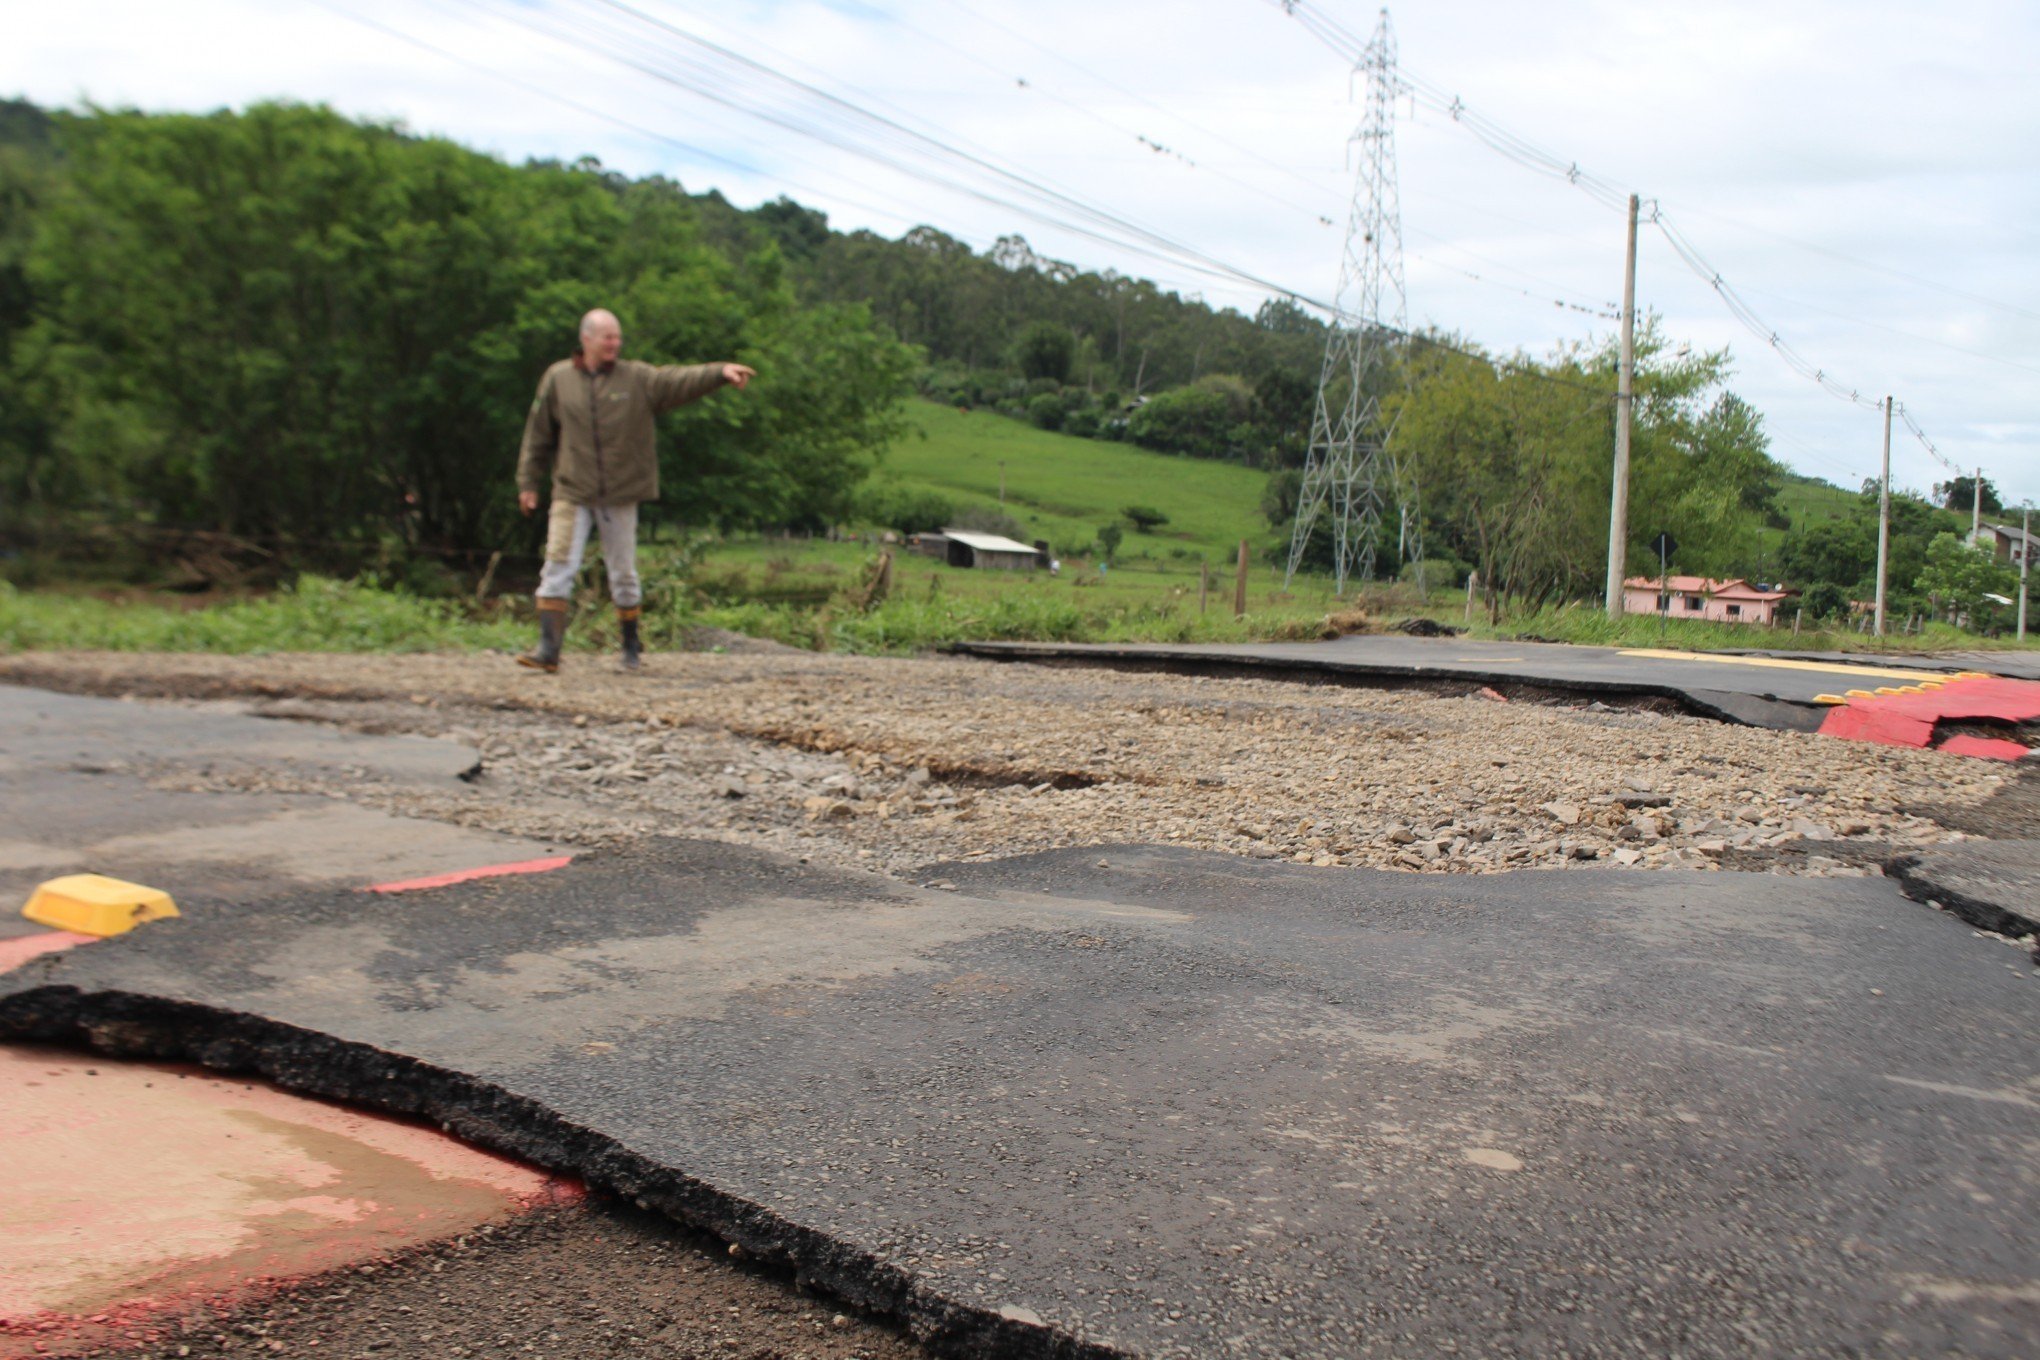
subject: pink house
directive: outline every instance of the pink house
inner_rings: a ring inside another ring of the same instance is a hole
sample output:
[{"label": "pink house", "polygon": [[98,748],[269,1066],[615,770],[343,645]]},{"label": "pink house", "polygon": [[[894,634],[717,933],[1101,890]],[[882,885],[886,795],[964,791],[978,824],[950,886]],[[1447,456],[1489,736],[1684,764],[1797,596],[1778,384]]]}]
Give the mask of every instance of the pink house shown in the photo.
[{"label": "pink house", "polygon": [[1782,589],[1763,590],[1740,578],[1721,580],[1695,576],[1673,575],[1666,578],[1635,577],[1624,580],[1624,613],[1658,613],[1662,605],[1667,617],[1768,625],[1774,622],[1781,603],[1796,592]]}]

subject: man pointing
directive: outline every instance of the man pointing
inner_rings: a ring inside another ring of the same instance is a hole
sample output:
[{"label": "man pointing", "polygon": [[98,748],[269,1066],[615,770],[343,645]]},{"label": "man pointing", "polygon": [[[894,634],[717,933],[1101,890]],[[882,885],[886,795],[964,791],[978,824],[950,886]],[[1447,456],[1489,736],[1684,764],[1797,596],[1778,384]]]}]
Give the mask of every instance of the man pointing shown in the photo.
[{"label": "man pointing", "polygon": [[597,532],[620,625],[623,668],[637,670],[642,651],[638,628],[641,593],[634,563],[638,504],[659,496],[654,417],[727,385],[744,388],[756,370],[736,362],[664,367],[618,357],[622,343],[620,323],[610,311],[596,308],[582,317],[577,354],[550,366],[541,380],[527,420],[517,471],[520,510],[528,516],[537,510],[541,488],[549,481],[552,495],[542,571],[536,593],[541,635],[534,650],[517,658],[518,664],[552,673],[558,669],[572,588],[592,529]]}]

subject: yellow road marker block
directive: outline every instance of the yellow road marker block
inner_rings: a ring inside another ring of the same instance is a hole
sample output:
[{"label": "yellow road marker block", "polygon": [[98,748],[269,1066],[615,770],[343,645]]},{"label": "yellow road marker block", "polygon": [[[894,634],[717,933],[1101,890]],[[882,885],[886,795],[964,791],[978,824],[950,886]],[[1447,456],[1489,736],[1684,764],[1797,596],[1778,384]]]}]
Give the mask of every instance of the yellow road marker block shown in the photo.
[{"label": "yellow road marker block", "polygon": [[1858,688],[1846,690],[1846,695],[1850,698],[1864,698],[1875,697],[1871,691]]},{"label": "yellow road marker block", "polygon": [[1824,693],[1814,696],[1813,702],[1826,705],[1842,705],[1847,703],[1846,697],[1842,695]]},{"label": "yellow road marker block", "polygon": [[47,881],[34,890],[22,913],[27,919],[52,928],[103,937],[124,933],[144,922],[181,915],[168,892],[97,874],[75,874]]}]

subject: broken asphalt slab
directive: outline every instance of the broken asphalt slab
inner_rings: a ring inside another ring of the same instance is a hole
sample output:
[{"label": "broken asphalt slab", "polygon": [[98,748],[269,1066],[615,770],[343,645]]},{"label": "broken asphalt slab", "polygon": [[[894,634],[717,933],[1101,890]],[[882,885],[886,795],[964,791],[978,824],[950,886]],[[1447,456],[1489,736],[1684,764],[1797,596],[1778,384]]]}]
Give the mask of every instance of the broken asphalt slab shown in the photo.
[{"label": "broken asphalt slab", "polygon": [[284,1085],[420,1116],[697,1224],[850,1300],[902,1319],[939,1350],[974,1355],[1311,1356],[1473,1354],[2027,1354],[2040,1325],[2040,1094],[2029,1045],[2040,994],[2020,955],[1871,881],[1603,871],[1475,877],[1310,869],[1172,849],[1098,847],[931,869],[924,888],[707,842],[657,841],[543,874],[392,897],[332,892],[222,906],[24,966],[0,981],[0,1037],[77,1043],[267,1074]]},{"label": "broken asphalt slab", "polygon": [[2040,841],[2029,840],[1975,841],[1900,855],[1884,867],[1912,898],[1943,907],[1973,925],[2014,938],[2040,936]]},{"label": "broken asphalt slab", "polygon": [[1944,666],[1915,666],[1901,658],[1829,659],[1813,655],[1786,657],[1754,653],[1700,653],[1548,643],[1358,634],[1321,642],[1229,644],[1098,644],[967,642],[952,645],[951,651],[991,659],[1198,670],[1369,683],[1449,682],[1606,698],[1667,700],[1692,713],[1724,721],[1780,730],[1817,731],[1829,710],[1815,696],[1942,677]]},{"label": "broken asphalt slab", "polygon": [[[549,853],[544,843],[381,812],[323,795],[339,786],[367,782],[406,788],[456,788],[480,770],[475,749],[449,741],[371,735],[259,717],[224,706],[110,700],[0,684],[0,907],[0,938],[34,929],[15,914],[36,883],[61,874],[91,870],[169,890],[179,901],[266,900],[311,884],[360,884],[527,859]],[[217,791],[220,779],[293,791]]]}]

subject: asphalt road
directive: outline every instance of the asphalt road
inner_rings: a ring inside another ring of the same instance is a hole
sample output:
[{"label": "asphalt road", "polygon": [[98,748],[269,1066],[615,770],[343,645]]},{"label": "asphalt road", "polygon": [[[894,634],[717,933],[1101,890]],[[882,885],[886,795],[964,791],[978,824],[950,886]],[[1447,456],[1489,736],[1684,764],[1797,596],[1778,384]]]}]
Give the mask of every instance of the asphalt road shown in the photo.
[{"label": "asphalt road", "polygon": [[[1003,660],[1057,660],[1111,665],[1238,668],[1246,672],[1308,674],[1359,679],[1453,681],[1500,686],[1523,685],[1617,698],[1654,697],[1671,699],[1704,715],[1771,728],[1813,731],[1827,712],[1815,696],[1910,683],[1967,669],[1991,669],[1979,654],[1958,659],[1852,658],[1846,661],[1819,654],[1696,653],[1650,648],[1608,648],[1532,642],[1506,642],[1380,634],[1304,643],[1182,644],[961,643],[953,649],[961,653]],[[2030,658],[2012,655],[2005,674],[2040,679]]]},{"label": "asphalt road", "polygon": [[1155,848],[1094,848],[930,869],[916,884],[814,870],[762,852],[663,840],[531,878],[487,880],[397,899],[310,889],[286,900],[237,901],[24,967],[0,981],[0,1036],[72,1040],[265,1072],[284,1084],[424,1115],[480,1142],[586,1175],[878,1310],[958,1354],[1345,1356],[1370,1354],[2027,1355],[2040,1328],[2040,1186],[2031,1173],[2040,1109],[2030,1042],[2040,995],[2023,955],[1872,880],[1809,881],[1745,875],[1542,873],[1469,877],[1326,870]]},{"label": "asphalt road", "polygon": [[[36,883],[64,874],[93,871],[165,889],[184,906],[231,899],[264,900],[313,884],[358,887],[377,882],[532,858],[551,852],[543,843],[433,822],[395,817],[325,796],[331,788],[368,781],[415,786],[450,785],[478,768],[478,753],[459,743],[407,737],[378,737],[316,725],[159,703],[127,703],[0,684],[0,904],[0,939],[37,929],[17,913]],[[230,771],[268,776],[285,792],[222,792],[206,787],[212,777]]]}]

